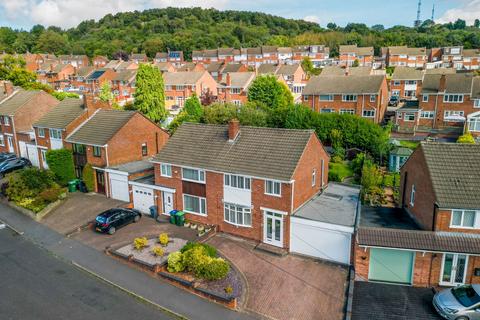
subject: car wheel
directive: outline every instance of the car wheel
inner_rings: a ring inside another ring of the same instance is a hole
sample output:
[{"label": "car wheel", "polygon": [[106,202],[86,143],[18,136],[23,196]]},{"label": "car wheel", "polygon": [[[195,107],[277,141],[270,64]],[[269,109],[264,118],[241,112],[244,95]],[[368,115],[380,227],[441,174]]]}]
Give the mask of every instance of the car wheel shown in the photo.
[{"label": "car wheel", "polygon": [[462,316],[455,318],[455,320],[469,320],[469,318],[465,316]]},{"label": "car wheel", "polygon": [[134,220],[133,220],[135,223],[139,221],[140,219],[140,215],[136,215],[134,218]]},{"label": "car wheel", "polygon": [[113,226],[108,229],[108,234],[113,235],[116,231],[115,226],[114,228]]}]

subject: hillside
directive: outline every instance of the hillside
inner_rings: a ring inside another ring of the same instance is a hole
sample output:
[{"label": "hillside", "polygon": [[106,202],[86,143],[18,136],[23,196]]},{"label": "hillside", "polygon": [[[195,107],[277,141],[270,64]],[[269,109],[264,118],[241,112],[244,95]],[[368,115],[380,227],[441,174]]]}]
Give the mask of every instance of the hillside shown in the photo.
[{"label": "hillside", "polygon": [[4,27],[0,28],[0,51],[13,52],[42,52],[85,54],[92,56],[99,54],[111,57],[115,52],[145,52],[152,58],[157,51],[176,50],[183,50],[189,59],[192,50],[221,47],[249,47],[267,44],[281,46],[288,46],[300,44],[325,44],[331,47],[334,55],[339,44],[356,43],[360,46],[374,46],[377,53],[382,46],[401,45],[433,47],[462,44],[467,48],[480,48],[480,22],[469,28],[462,19],[452,24],[440,25],[427,21],[419,28],[412,28],[401,26],[386,29],[379,25],[370,28],[363,24],[349,24],[342,29],[331,22],[326,30],[317,24],[299,20],[287,19],[262,13],[235,11],[220,11],[213,9],[189,8],[167,8],[146,10],[141,12],[129,12],[107,15],[98,21],[90,20],[82,22],[76,27],[68,30],[52,27],[35,26],[29,31],[19,31]]}]

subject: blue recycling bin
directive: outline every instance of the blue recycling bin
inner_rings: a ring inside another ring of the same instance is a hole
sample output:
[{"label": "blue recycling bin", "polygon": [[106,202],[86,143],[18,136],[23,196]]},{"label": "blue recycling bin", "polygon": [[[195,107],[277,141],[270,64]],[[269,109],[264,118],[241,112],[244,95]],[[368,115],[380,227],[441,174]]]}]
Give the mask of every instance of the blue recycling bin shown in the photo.
[{"label": "blue recycling bin", "polygon": [[179,210],[173,210],[169,212],[170,216],[169,222],[172,224],[176,224],[176,215],[178,211]]},{"label": "blue recycling bin", "polygon": [[158,210],[157,206],[154,205],[149,207],[150,214],[153,219],[156,219],[158,215]]}]

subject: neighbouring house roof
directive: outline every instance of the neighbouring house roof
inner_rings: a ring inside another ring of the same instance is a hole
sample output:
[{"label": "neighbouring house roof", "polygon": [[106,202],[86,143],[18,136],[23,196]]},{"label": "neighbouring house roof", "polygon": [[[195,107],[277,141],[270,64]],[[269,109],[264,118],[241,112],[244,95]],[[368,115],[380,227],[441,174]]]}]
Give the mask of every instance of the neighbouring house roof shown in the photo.
[{"label": "neighbouring house roof", "polygon": [[33,124],[33,127],[49,128],[56,129],[64,129],[73,121],[85,112],[84,103],[83,99],[67,98],[62,101],[54,108],[47,113],[41,118]]},{"label": "neighbouring house roof", "polygon": [[228,63],[230,64],[226,64],[222,70],[222,73],[234,72],[238,72],[243,66],[242,64],[238,63]]},{"label": "neighbouring house roof", "polygon": [[[472,85],[473,75],[470,73],[456,73],[454,74],[448,74],[444,75],[446,80],[445,87],[445,93],[460,94],[466,94],[470,93],[472,89]],[[441,90],[440,85],[441,79],[443,75],[439,74],[426,74],[424,77],[422,87],[422,93],[437,93]]]},{"label": "neighbouring house roof", "polygon": [[176,68],[176,71],[181,72],[185,72],[193,70],[196,66],[197,64],[194,62],[188,62]]},{"label": "neighbouring house roof", "polygon": [[353,67],[345,68],[338,66],[325,66],[322,70],[320,76],[343,76],[348,74],[350,76],[366,76],[371,75],[372,69],[373,68],[365,66]]},{"label": "neighbouring house roof", "polygon": [[463,56],[466,57],[476,57],[480,56],[480,49],[464,49],[463,52]]},{"label": "neighbouring house roof", "polygon": [[100,78],[106,71],[106,69],[98,69],[87,75],[86,80],[96,80]]},{"label": "neighbouring house roof", "polygon": [[166,59],[168,57],[168,53],[166,52],[157,52],[155,56],[155,59]]},{"label": "neighbouring house roof", "polygon": [[413,152],[413,150],[409,148],[403,147],[395,147],[390,153],[390,154],[400,156],[410,156]]},{"label": "neighbouring house roof", "polygon": [[384,75],[370,75],[368,76],[320,76],[312,77],[304,88],[303,94],[306,95],[333,94],[374,94],[378,93],[384,80]]},{"label": "neighbouring house roof", "polygon": [[435,68],[431,69],[427,69],[425,70],[425,74],[453,74],[457,73],[457,70],[453,68]]},{"label": "neighbouring house roof", "polygon": [[170,73],[170,72],[163,74],[165,85],[192,85],[197,83],[204,74],[206,71],[199,72],[191,71],[178,71],[180,72],[176,72]]},{"label": "neighbouring house roof", "polygon": [[285,75],[294,75],[294,73],[298,70],[299,66],[301,68],[300,64],[292,64],[288,65],[280,65],[276,73],[278,74]]},{"label": "neighbouring house roof", "polygon": [[230,173],[234,173],[283,181],[290,181],[310,138],[314,135],[314,130],[298,130],[274,128],[248,127],[241,126],[239,135],[233,143],[228,141],[228,125],[217,125],[186,123],[180,126],[161,151],[153,158],[153,162],[161,162],[181,166],[185,166]]},{"label": "neighbouring house roof", "polygon": [[233,55],[234,53],[234,48],[218,48],[218,53],[219,57],[221,55]]},{"label": "neighbouring house roof", "polygon": [[349,186],[330,182],[325,190],[320,194],[310,200],[296,211],[293,216],[321,222],[351,227],[355,226],[360,193],[360,187],[354,186]]},{"label": "neighbouring house roof", "polygon": [[277,50],[278,53],[281,54],[291,54],[293,53],[293,49],[290,47],[279,47]]},{"label": "neighbouring house roof", "polygon": [[392,76],[392,80],[422,80],[423,78],[423,74],[424,74],[423,70],[414,68],[406,67],[396,67]]},{"label": "neighbouring house roof", "polygon": [[221,69],[223,65],[223,63],[221,62],[213,62],[209,64],[206,69],[209,72],[219,72]]},{"label": "neighbouring house roof", "polygon": [[91,72],[95,70],[96,69],[92,66],[84,66],[86,67],[81,67],[77,69],[76,74],[77,76],[84,77],[88,76]]},{"label": "neighbouring house roof", "polygon": [[373,56],[374,52],[374,48],[372,47],[359,47],[356,45],[343,45],[339,46],[339,53],[341,54],[354,53],[358,56],[362,56],[371,55]]},{"label": "neighbouring house roof", "polygon": [[151,169],[153,169],[153,165],[150,161],[142,160],[138,160],[140,161],[135,161],[121,164],[119,165],[107,167],[107,169],[119,171],[124,172],[131,174],[142,172]]},{"label": "neighbouring house roof", "polygon": [[387,228],[396,229],[417,230],[421,230],[420,226],[413,220],[411,216],[407,214],[403,208],[377,207],[371,207],[367,205],[362,205],[358,220],[358,226],[361,227]]},{"label": "neighbouring house roof", "polygon": [[26,90],[22,89],[18,89],[9,97],[4,100],[0,103],[0,115],[13,116],[16,112],[20,108],[37,95],[42,93],[40,91]]},{"label": "neighbouring house roof", "polygon": [[164,72],[168,72],[170,68],[173,68],[173,65],[169,62],[158,62],[154,64],[160,71]]},{"label": "neighbouring house roof", "polygon": [[268,64],[264,63],[266,64],[261,64],[257,69],[258,74],[275,74],[278,68],[278,66],[273,64]]},{"label": "neighbouring house roof", "polygon": [[[231,83],[229,87],[242,88],[247,88],[251,82],[255,77],[255,73],[253,72],[231,72],[233,73],[229,73]],[[226,80],[224,77],[222,85],[226,85],[225,80]]]},{"label": "neighbouring house roof", "polygon": [[277,47],[275,46],[262,46],[261,49],[262,53],[277,53]]},{"label": "neighbouring house roof", "polygon": [[357,233],[357,240],[359,245],[379,247],[394,248],[417,250],[449,252],[464,253],[479,254],[478,248],[480,248],[480,235],[463,233],[425,231],[421,230],[409,230],[385,228],[367,228],[359,227]]},{"label": "neighbouring house roof", "polygon": [[402,111],[418,111],[420,108],[419,100],[408,100],[403,103],[403,104],[397,111],[397,112]]},{"label": "neighbouring house roof", "polygon": [[114,69],[119,65],[121,61],[119,60],[111,60],[103,67],[105,68]]},{"label": "neighbouring house roof", "polygon": [[80,126],[66,138],[67,142],[91,145],[102,146],[106,145],[111,138],[135,115],[135,111],[105,110],[100,109],[90,118]]},{"label": "neighbouring house roof", "polygon": [[252,48],[246,48],[247,54],[250,55],[258,55],[262,54],[262,51],[260,47],[256,47]]},{"label": "neighbouring house roof", "polygon": [[132,59],[142,59],[142,60],[147,58],[146,54],[142,53],[137,53],[135,54],[131,54],[130,57]]},{"label": "neighbouring house roof", "polygon": [[480,144],[467,144],[422,142],[419,149],[415,152],[423,152],[430,177],[437,204],[440,208],[459,209],[480,209],[480,198],[478,192],[478,183],[480,180]]},{"label": "neighbouring house roof", "polygon": [[136,78],[137,70],[124,70],[122,71],[118,71],[113,79],[113,81],[130,81]]},{"label": "neighbouring house roof", "polygon": [[471,99],[480,99],[480,77],[474,77],[472,81]]},{"label": "neighbouring house roof", "polygon": [[425,47],[421,48],[410,48],[406,46],[391,46],[393,47],[388,47],[389,53],[389,54],[394,55],[410,55],[414,56],[425,55],[427,54],[427,51]]}]

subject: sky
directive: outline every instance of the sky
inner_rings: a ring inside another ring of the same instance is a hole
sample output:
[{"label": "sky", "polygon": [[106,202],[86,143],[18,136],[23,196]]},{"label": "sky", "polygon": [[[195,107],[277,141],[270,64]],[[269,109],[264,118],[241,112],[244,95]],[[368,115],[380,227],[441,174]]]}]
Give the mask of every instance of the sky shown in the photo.
[{"label": "sky", "polygon": [[[350,22],[364,23],[370,26],[381,23],[387,27],[395,25],[412,25],[416,17],[418,0],[402,0],[398,1],[388,0],[264,0],[0,0],[0,26],[7,26],[17,29],[29,30],[34,24],[41,24],[46,26],[53,25],[65,28],[73,27],[83,20],[92,19],[97,20],[107,14],[127,11],[142,10],[152,8],[162,8],[170,6],[179,7],[193,7],[197,6],[222,10],[242,10],[263,12],[289,18],[302,19],[318,23],[323,26],[330,22],[334,22],[338,25],[343,26]],[[423,0],[421,20],[425,20],[431,18],[433,2],[435,5],[435,21],[443,23],[461,18],[472,24],[475,19],[480,17],[480,0]]]}]

